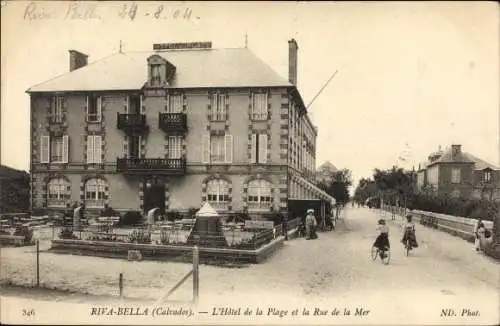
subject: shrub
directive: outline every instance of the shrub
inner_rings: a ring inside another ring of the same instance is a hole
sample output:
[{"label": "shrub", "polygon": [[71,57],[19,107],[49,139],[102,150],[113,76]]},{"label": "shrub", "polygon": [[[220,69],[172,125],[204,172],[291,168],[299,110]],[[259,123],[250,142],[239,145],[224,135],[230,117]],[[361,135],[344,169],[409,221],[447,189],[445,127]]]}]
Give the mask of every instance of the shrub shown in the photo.
[{"label": "shrub", "polygon": [[74,235],[72,227],[63,227],[59,235],[60,238],[63,239],[77,239],[77,237],[78,236]]},{"label": "shrub", "polygon": [[142,213],[139,211],[128,211],[120,217],[120,219],[118,223],[119,226],[129,226],[136,225],[141,223],[143,218]]},{"label": "shrub", "polygon": [[414,194],[408,201],[408,208],[413,209],[463,217],[474,218],[481,218],[485,220],[493,220],[499,210],[499,203],[494,201],[479,199],[475,199],[455,198],[447,196],[435,196],[424,194]]},{"label": "shrub", "polygon": [[132,243],[146,244],[150,244],[151,242],[151,233],[144,230],[134,230],[129,236],[128,240]]},{"label": "shrub", "polygon": [[167,211],[166,216],[168,221],[172,221],[180,219],[182,219],[182,215],[177,211],[175,211],[177,210]]},{"label": "shrub", "polygon": [[16,236],[23,236],[24,238],[24,243],[27,244],[32,243],[33,237],[33,230],[27,226],[21,225],[23,226],[20,226],[16,227],[14,234]]},{"label": "shrub", "polygon": [[160,234],[160,243],[164,245],[170,244],[171,243],[170,238],[170,233],[164,230],[162,230]]}]

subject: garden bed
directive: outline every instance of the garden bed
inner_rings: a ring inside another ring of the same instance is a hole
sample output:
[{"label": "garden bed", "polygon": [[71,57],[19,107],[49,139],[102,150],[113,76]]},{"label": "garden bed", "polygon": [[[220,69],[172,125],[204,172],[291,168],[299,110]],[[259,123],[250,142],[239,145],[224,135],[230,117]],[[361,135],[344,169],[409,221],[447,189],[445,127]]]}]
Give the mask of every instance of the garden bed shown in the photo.
[{"label": "garden bed", "polygon": [[[152,260],[167,260],[190,261],[193,257],[189,254],[194,250],[192,246],[179,244],[173,245],[143,244],[119,242],[95,241],[69,239],[67,240],[53,240],[50,251],[57,253],[65,253],[92,256],[127,259],[129,250],[137,250],[141,252],[143,259]],[[215,261],[219,262],[238,263],[259,263],[264,261],[276,251],[283,246],[284,241],[284,237],[280,236],[257,249],[212,248],[204,247],[199,247],[199,258],[201,263],[209,263]]]}]

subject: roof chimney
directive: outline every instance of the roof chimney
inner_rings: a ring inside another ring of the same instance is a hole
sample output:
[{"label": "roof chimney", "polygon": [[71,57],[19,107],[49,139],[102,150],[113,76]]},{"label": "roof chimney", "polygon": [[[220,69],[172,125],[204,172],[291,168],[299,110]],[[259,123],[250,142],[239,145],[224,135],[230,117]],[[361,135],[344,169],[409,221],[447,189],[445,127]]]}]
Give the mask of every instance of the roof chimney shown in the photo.
[{"label": "roof chimney", "polygon": [[88,55],[82,53],[75,50],[69,50],[70,58],[70,62],[69,66],[70,72],[80,68],[86,66],[88,62]]},{"label": "roof chimney", "polygon": [[289,47],[289,82],[294,85],[297,85],[297,67],[298,47],[297,43],[295,39],[292,39],[288,41]]},{"label": "roof chimney", "polygon": [[451,146],[452,148],[452,156],[454,157],[459,154],[461,153],[461,145],[458,145],[456,144]]}]

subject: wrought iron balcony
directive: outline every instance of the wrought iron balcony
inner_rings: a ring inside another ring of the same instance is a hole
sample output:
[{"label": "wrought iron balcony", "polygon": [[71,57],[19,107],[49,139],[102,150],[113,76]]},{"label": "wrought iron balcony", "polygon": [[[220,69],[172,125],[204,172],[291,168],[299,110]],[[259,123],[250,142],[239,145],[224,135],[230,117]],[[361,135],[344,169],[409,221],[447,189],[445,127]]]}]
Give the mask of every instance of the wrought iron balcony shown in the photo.
[{"label": "wrought iron balcony", "polygon": [[181,175],[185,174],[186,170],[186,163],[185,159],[176,159],[154,158],[117,158],[117,172],[122,173],[136,174],[139,173],[148,173],[168,175]]},{"label": "wrought iron balcony", "polygon": [[185,113],[159,113],[159,128],[166,132],[187,132],[187,118]]},{"label": "wrought iron balcony", "polygon": [[143,131],[148,129],[146,122],[146,116],[143,114],[127,114],[117,113],[117,128],[126,131]]}]

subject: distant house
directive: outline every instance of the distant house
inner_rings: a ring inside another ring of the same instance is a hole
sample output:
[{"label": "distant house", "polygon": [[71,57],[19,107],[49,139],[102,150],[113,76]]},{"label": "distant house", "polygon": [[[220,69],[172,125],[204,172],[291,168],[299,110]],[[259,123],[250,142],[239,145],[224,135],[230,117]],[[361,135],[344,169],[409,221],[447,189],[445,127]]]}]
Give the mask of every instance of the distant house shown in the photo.
[{"label": "distant house", "polygon": [[447,194],[454,197],[477,198],[493,199],[500,200],[500,168],[493,165],[471,154],[462,151],[461,145],[453,145],[443,152],[440,147],[439,151],[432,153],[428,156],[428,161],[421,163],[417,172],[417,187],[418,191],[430,191],[436,194],[441,195]]},{"label": "distant house", "polygon": [[0,165],[0,213],[8,213],[26,211],[29,209],[30,203],[30,199],[29,195],[30,191],[30,178],[27,172],[14,169],[6,166]]}]

